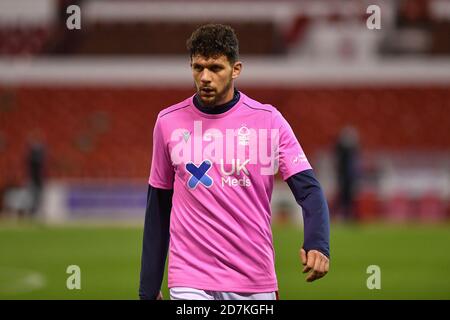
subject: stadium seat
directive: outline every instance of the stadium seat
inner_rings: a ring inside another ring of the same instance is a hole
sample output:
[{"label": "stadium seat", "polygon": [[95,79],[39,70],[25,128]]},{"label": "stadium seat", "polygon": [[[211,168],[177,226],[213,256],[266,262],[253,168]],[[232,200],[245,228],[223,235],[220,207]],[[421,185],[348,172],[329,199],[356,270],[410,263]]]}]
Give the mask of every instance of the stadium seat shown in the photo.
[{"label": "stadium seat", "polygon": [[379,218],[380,212],[381,210],[377,192],[376,190],[371,190],[362,190],[359,194],[356,200],[356,217],[358,221],[365,222],[372,222]]},{"label": "stadium seat", "polygon": [[401,223],[410,220],[415,220],[417,217],[413,200],[410,196],[403,192],[399,191],[386,200],[385,201],[385,207],[384,214],[386,219],[390,221],[395,222]]},{"label": "stadium seat", "polygon": [[419,200],[418,209],[418,216],[421,222],[443,222],[446,218],[446,209],[444,200],[438,195],[434,192],[429,192],[422,195]]}]

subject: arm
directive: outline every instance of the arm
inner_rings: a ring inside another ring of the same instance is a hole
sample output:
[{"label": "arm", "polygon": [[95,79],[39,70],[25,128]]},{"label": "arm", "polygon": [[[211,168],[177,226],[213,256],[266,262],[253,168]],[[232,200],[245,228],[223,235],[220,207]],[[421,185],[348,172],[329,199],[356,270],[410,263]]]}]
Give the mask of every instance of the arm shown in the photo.
[{"label": "arm", "polygon": [[159,298],[160,290],[163,278],[169,242],[169,235],[170,215],[172,203],[173,190],[168,190],[155,188],[149,185],[145,218],[141,266],[139,296],[143,300],[153,300]]},{"label": "arm", "polygon": [[296,174],[287,179],[287,182],[294,195],[297,202],[303,209],[304,227],[304,243],[300,253],[303,265],[305,266],[303,272],[306,273],[313,270],[306,280],[310,282],[325,276],[329,268],[329,259],[330,255],[329,242],[329,235],[330,231],[328,206],[320,184],[315,177],[313,170],[309,169]]},{"label": "arm", "polygon": [[161,299],[160,290],[164,273],[170,235],[169,230],[172,203],[174,179],[174,171],[166,142],[167,140],[164,130],[166,126],[163,122],[162,117],[160,113],[155,124],[153,135],[153,148],[147,200],[147,204],[144,227],[139,294],[141,299]]}]

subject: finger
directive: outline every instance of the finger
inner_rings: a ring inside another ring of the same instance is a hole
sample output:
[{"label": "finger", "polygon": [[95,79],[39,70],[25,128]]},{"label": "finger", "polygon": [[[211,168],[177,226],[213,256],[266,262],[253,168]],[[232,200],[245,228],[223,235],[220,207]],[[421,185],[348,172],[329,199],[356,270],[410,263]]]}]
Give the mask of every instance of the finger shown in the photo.
[{"label": "finger", "polygon": [[327,259],[325,265],[324,271],[327,273],[329,272],[329,259]]},{"label": "finger", "polygon": [[313,269],[314,271],[319,273],[323,273],[323,271],[321,269],[321,265],[323,260],[322,257],[318,254],[316,254],[316,257]]},{"label": "finger", "polygon": [[324,276],[327,272],[326,269],[327,259],[326,259],[322,260],[322,262],[320,268],[320,272],[323,273],[324,273]]},{"label": "finger", "polygon": [[312,282],[322,278],[326,275],[327,275],[329,266],[329,261],[326,257],[325,259],[323,259],[320,265],[320,270],[324,270],[322,271],[314,271],[315,274],[312,276],[307,278],[308,283],[309,282]]},{"label": "finger", "polygon": [[307,255],[307,267],[308,265],[309,269],[313,269],[316,261],[317,256],[315,252],[313,251],[309,251]]},{"label": "finger", "polygon": [[322,275],[318,272],[314,271],[310,273],[306,280],[308,282],[312,282],[322,277]]},{"label": "finger", "polygon": [[312,272],[307,276],[306,281],[309,282],[313,282],[316,276],[315,272]]},{"label": "finger", "polygon": [[317,280],[320,279],[326,275],[326,273],[318,272],[319,271],[314,271],[310,273],[306,280],[308,282],[312,282]]},{"label": "finger", "polygon": [[309,252],[307,254],[307,261],[303,269],[303,273],[307,273],[311,271],[314,265],[314,254]]},{"label": "finger", "polygon": [[320,266],[318,270],[319,271],[322,273],[326,274],[328,271],[328,265],[329,261],[327,257],[326,256],[322,256]]},{"label": "finger", "polygon": [[307,257],[306,252],[302,247],[300,251],[301,260],[303,265],[306,265],[307,261]]},{"label": "finger", "polygon": [[307,254],[307,261],[306,265],[303,270],[303,273],[306,273],[311,271],[314,267],[316,256],[315,252],[313,251],[309,251]]}]

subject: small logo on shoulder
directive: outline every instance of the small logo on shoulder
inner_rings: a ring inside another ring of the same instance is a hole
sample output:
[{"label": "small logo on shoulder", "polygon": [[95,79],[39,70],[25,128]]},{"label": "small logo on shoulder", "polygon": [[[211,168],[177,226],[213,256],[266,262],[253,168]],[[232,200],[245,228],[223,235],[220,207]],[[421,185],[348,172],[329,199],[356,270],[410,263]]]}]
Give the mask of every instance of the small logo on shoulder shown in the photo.
[{"label": "small logo on shoulder", "polygon": [[297,164],[304,162],[307,162],[308,161],[306,157],[306,155],[301,153],[297,155],[292,158],[292,163],[296,165]]}]

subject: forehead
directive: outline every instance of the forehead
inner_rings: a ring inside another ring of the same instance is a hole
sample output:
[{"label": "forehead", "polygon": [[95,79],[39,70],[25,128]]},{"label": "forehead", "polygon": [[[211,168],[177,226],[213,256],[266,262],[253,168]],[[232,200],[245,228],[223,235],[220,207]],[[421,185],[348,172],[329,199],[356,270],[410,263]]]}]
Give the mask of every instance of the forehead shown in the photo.
[{"label": "forehead", "polygon": [[215,56],[213,57],[207,57],[200,55],[193,55],[191,59],[192,64],[198,64],[206,66],[209,65],[218,64],[222,65],[229,64],[228,58],[224,55]]}]

